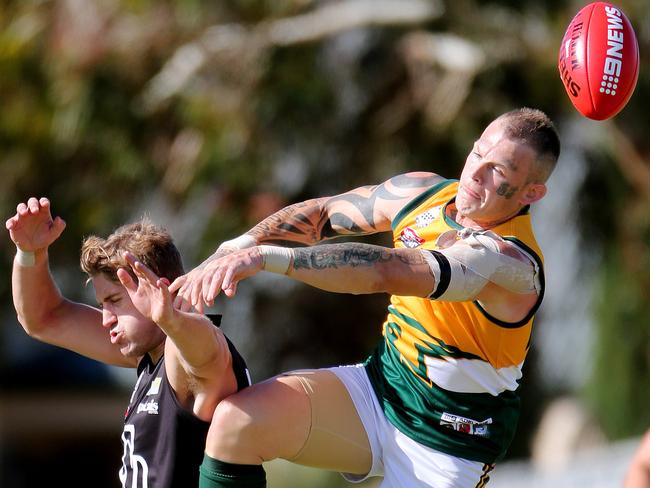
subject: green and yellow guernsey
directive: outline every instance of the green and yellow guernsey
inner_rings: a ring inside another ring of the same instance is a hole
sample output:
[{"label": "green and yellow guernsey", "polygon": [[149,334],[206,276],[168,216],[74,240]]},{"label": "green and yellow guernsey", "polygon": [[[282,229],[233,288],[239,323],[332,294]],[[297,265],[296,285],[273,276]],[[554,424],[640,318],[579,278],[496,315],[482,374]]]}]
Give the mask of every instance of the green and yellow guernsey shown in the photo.
[{"label": "green and yellow guernsey", "polygon": [[[519,415],[519,399],[516,392],[524,360],[528,350],[534,314],[542,300],[544,287],[542,255],[534,236],[529,213],[526,207],[516,217],[490,230],[516,245],[535,262],[540,289],[539,299],[527,317],[516,323],[508,323],[491,316],[478,301],[448,302],[415,297],[392,296],[387,318],[383,325],[383,340],[365,364],[371,383],[388,420],[407,436],[422,444],[457,457],[492,464],[503,457],[514,435]],[[437,239],[445,232],[463,229],[447,215],[446,207],[454,201],[458,186],[457,180],[445,180],[422,194],[405,206],[395,218],[392,227],[395,247],[435,249]]]}]

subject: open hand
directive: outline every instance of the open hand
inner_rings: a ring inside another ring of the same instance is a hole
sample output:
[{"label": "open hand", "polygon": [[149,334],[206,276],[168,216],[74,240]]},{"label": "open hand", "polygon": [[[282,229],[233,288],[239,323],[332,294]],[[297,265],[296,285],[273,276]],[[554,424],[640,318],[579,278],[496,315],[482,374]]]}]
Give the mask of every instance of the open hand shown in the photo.
[{"label": "open hand", "polygon": [[262,270],[263,260],[258,247],[252,247],[246,249],[238,250],[218,255],[213,255],[200,266],[189,273],[176,279],[169,289],[172,293],[177,291],[175,306],[182,310],[191,306],[202,314],[205,306],[211,306],[218,295],[222,290],[227,297],[235,296],[238,282]]},{"label": "open hand", "polygon": [[59,237],[65,228],[66,224],[60,217],[52,218],[49,199],[43,197],[39,199],[32,197],[27,202],[18,204],[16,214],[6,221],[6,227],[9,231],[10,237],[17,247],[23,251],[28,252],[33,252],[47,248]]},{"label": "open hand", "polygon": [[166,278],[160,278],[150,269],[129,252],[124,252],[124,256],[136,276],[137,283],[126,269],[119,269],[117,273],[118,278],[127,291],[134,305],[140,313],[159,325],[164,327],[174,321],[176,317],[176,312],[173,307],[173,298],[168,288],[169,282]]}]

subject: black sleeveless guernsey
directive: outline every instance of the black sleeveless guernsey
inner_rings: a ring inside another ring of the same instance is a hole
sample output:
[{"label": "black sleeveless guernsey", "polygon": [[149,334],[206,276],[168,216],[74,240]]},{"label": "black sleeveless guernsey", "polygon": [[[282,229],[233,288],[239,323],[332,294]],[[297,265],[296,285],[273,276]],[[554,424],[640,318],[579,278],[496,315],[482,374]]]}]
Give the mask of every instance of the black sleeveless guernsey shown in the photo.
[{"label": "black sleeveless guernsey", "polygon": [[[198,486],[199,468],[203,458],[206,436],[210,424],[200,419],[180,405],[167,379],[163,355],[156,365],[146,354],[137,366],[138,378],[126,412],[122,440],[123,447],[122,466],[118,474],[122,488],[181,488]],[[232,366],[237,382],[238,391],[250,385],[250,378],[245,362],[232,343],[226,337],[232,357]],[[208,316],[219,327],[221,316]]]}]

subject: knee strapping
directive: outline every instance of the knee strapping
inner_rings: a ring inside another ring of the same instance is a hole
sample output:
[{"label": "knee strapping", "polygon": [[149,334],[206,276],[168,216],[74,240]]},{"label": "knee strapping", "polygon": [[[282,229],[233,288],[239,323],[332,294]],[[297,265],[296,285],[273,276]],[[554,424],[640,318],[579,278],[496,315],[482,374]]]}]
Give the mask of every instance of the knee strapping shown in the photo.
[{"label": "knee strapping", "polygon": [[[309,400],[311,411],[311,424],[309,434],[303,447],[290,461],[322,468],[343,470],[362,473],[367,470],[372,458],[367,436],[345,386],[340,381],[333,373],[319,372],[318,382],[313,380],[310,372],[290,374],[297,378]],[[359,464],[353,470],[349,470],[351,459],[353,464]]]}]

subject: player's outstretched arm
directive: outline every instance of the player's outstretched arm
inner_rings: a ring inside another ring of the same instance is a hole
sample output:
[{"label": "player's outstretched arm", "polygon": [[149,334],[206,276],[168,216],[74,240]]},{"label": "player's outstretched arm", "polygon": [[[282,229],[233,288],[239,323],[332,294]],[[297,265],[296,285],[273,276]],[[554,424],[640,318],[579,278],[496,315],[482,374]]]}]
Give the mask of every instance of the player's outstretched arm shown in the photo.
[{"label": "player's outstretched arm", "polygon": [[325,245],[303,248],[294,250],[293,261],[287,273],[289,277],[326,291],[357,294],[380,293],[427,297],[434,288],[434,278],[427,262],[420,250],[408,249],[395,249],[359,243],[346,243]]},{"label": "player's outstretched arm", "polygon": [[291,247],[298,245],[310,245],[341,236],[352,236],[367,235],[390,230],[392,219],[405,204],[436,183],[442,180],[441,176],[425,172],[415,172],[395,176],[378,185],[360,187],[339,195],[314,199],[288,206],[265,219],[245,234],[253,238],[256,244],[270,244]]},{"label": "player's outstretched arm", "polygon": [[45,198],[37,199],[32,197],[25,203],[18,203],[16,210],[16,214],[6,221],[6,227],[17,251],[14,260],[12,274],[13,298],[18,316],[28,333],[37,331],[39,327],[44,326],[42,318],[61,305],[63,299],[49,272],[48,265],[48,248],[62,234],[66,223],[59,217],[53,220],[50,210],[50,201]]},{"label": "player's outstretched arm", "polygon": [[210,305],[215,297],[207,292],[219,265],[217,261],[225,255],[237,250],[263,244],[280,245],[291,247],[310,245],[341,236],[359,236],[389,231],[394,216],[412,199],[442,180],[440,176],[426,172],[414,172],[396,176],[378,185],[360,187],[339,195],[313,199],[287,206],[263,220],[242,236],[222,244],[217,251],[198,267],[174,282],[171,287],[172,292],[178,291],[177,306],[187,308],[190,304],[202,310],[204,304]]},{"label": "player's outstretched arm", "polygon": [[535,266],[529,258],[503,240],[497,240],[489,235],[471,233],[447,248],[432,251],[428,250],[402,248],[396,249],[359,243],[329,244],[292,249],[283,247],[263,245],[235,252],[218,260],[211,280],[206,287],[207,296],[214,296],[223,291],[229,298],[235,294],[238,282],[263,270],[287,275],[299,281],[327,291],[358,294],[375,293],[387,293],[396,295],[428,297],[445,301],[464,301],[480,299],[483,306],[496,317],[507,322],[516,322],[524,318],[538,301],[539,292]]},{"label": "player's outstretched arm", "polygon": [[52,218],[50,202],[47,198],[32,198],[26,202],[19,204],[15,215],[6,221],[6,227],[18,251],[12,268],[12,296],[18,319],[26,332],[35,339],[69,349],[94,359],[116,365],[131,366],[115,347],[111,346],[107,332],[102,327],[102,314],[98,309],[68,300],[61,294],[49,270],[48,247],[59,238],[65,227],[65,223],[60,217]]},{"label": "player's outstretched arm", "polygon": [[56,311],[64,307],[64,299],[49,273],[48,258],[48,247],[59,238],[65,227],[65,222],[59,217],[53,220],[50,210],[50,202],[45,198],[30,198],[27,202],[18,204],[15,215],[7,220],[6,224],[9,234],[17,249],[12,271],[12,283],[13,299],[18,318],[26,332],[36,338],[48,342],[48,332],[52,331],[52,322]]},{"label": "player's outstretched arm", "polygon": [[211,297],[223,292],[229,297],[234,296],[239,282],[264,270],[287,275],[292,278],[323,290],[343,293],[364,294],[385,292],[400,295],[428,296],[434,288],[434,279],[429,265],[420,250],[404,249],[394,249],[359,243],[346,243],[342,244],[330,244],[294,249],[271,246],[259,246],[235,252],[218,260],[213,279],[209,284],[207,292]]},{"label": "player's outstretched arm", "polygon": [[168,338],[165,346],[166,370],[171,385],[179,401],[203,420],[210,420],[215,406],[222,398],[235,392],[237,388],[235,377],[231,367],[232,359],[225,337],[221,331],[203,314],[183,312],[173,307],[173,298],[168,288],[169,280],[159,277],[130,253],[126,252],[124,256],[131,268],[133,276],[124,269],[118,270],[118,277],[139,312],[153,321],[164,331]]}]

